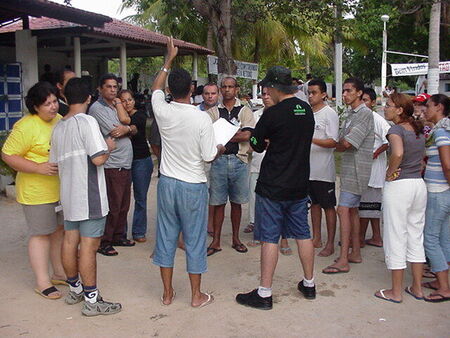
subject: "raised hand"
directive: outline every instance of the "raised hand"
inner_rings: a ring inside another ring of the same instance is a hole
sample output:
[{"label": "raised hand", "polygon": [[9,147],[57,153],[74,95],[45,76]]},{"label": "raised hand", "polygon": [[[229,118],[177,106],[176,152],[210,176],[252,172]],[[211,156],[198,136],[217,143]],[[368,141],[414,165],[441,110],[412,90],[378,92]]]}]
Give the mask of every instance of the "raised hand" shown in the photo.
[{"label": "raised hand", "polygon": [[167,46],[167,55],[169,60],[172,61],[174,60],[178,53],[178,47],[175,47],[174,44],[173,37],[169,37],[168,39]]}]

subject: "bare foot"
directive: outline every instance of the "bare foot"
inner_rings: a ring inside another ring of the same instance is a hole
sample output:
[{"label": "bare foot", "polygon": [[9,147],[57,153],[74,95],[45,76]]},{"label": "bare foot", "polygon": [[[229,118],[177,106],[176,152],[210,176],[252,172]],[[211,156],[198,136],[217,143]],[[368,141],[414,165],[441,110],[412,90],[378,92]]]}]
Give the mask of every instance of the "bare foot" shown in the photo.
[{"label": "bare foot", "polygon": [[380,240],[376,240],[372,238],[373,239],[369,239],[365,241],[365,244],[372,246],[378,247],[382,247],[383,245],[383,243],[381,239]]},{"label": "bare foot", "polygon": [[362,241],[360,241],[360,248],[364,248],[366,244],[364,240]]},{"label": "bare foot", "polygon": [[206,293],[200,293],[200,296],[194,297],[196,296],[193,297],[191,302],[191,306],[196,308],[205,306],[211,303],[214,299],[215,298],[211,295]]},{"label": "bare foot", "polygon": [[422,283],[422,287],[426,288],[431,289],[437,290],[439,288],[439,284],[437,280],[432,280],[434,281],[424,282]]},{"label": "bare foot", "polygon": [[313,244],[314,248],[321,248],[323,245],[320,239],[319,240],[315,239],[313,239]]},{"label": "bare foot", "polygon": [[361,255],[355,255],[352,253],[348,255],[348,260],[350,263],[354,263],[359,264],[357,263],[362,263],[362,259]]},{"label": "bare foot", "polygon": [[165,292],[161,298],[161,303],[164,305],[170,305],[173,301],[175,297],[176,294],[173,288],[170,292],[166,293]]},{"label": "bare foot", "polygon": [[325,248],[318,253],[318,256],[323,257],[327,257],[333,254],[334,252],[334,247],[330,247],[326,246]]}]

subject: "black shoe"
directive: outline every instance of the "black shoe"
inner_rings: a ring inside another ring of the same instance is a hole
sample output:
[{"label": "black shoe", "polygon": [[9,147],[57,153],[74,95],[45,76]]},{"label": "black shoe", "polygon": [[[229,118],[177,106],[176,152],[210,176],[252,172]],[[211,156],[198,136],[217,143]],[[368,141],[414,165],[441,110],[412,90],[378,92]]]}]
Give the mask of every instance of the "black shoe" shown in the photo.
[{"label": "black shoe", "polygon": [[258,291],[258,289],[254,289],[254,290],[248,293],[244,293],[236,295],[236,300],[239,304],[263,310],[268,310],[272,309],[272,296],[268,297],[263,297],[259,296]]},{"label": "black shoe", "polygon": [[305,285],[304,287],[303,280],[299,282],[297,287],[298,289],[303,295],[306,299],[315,299],[316,297],[316,288],[315,286],[311,287],[307,287]]}]

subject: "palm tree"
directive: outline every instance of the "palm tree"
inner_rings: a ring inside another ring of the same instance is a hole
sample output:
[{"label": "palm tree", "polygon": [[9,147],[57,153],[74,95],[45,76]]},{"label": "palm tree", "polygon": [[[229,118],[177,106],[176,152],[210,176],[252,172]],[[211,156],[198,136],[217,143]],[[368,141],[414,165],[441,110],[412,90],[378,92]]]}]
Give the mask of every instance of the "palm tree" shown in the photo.
[{"label": "palm tree", "polygon": [[429,34],[428,71],[428,93],[431,95],[438,93],[439,83],[439,30],[440,26],[441,6],[441,0],[435,0],[432,5],[431,9],[430,18]]}]

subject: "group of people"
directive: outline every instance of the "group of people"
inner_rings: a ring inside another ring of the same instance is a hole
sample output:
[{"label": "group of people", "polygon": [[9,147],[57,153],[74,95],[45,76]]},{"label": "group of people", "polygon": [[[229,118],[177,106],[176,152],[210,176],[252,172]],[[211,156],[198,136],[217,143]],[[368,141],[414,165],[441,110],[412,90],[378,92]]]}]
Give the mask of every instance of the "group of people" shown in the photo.
[{"label": "group of people", "polygon": [[[169,70],[179,51],[168,38],[166,59],[152,86],[151,105],[160,137],[160,177],[158,181],[156,239],[153,261],[160,269],[164,289],[160,304],[169,306],[177,296],[172,284],[175,251],[181,245],[185,250],[192,295],[191,306],[197,308],[211,304],[215,297],[201,291],[201,276],[207,269],[207,257],[221,252],[221,234],[226,203],[230,201],[233,249],[240,253],[249,251],[239,238],[243,204],[249,202],[250,223],[244,231],[254,233],[250,246],[261,245],[261,281],[255,290],[235,296],[239,304],[261,309],[272,309],[272,281],[279,253],[292,254],[287,239],[296,240],[304,277],[296,286],[305,299],[316,298],[314,275],[314,248],[324,247],[317,255],[327,257],[334,253],[337,217],[340,225],[340,256],[321,272],[327,274],[348,273],[351,263],[362,263],[361,247],[367,244],[384,248],[387,267],[392,272],[392,288],[376,291],[375,297],[396,303],[402,302],[402,280],[407,261],[412,265],[413,284],[404,290],[417,299],[438,302],[450,300],[448,265],[450,259],[450,141],[449,98],[442,94],[424,95],[426,108],[421,114],[414,113],[424,102],[421,97],[414,102],[404,94],[390,94],[383,113],[375,112],[376,93],[357,78],[348,78],[343,85],[343,99],[348,108],[343,122],[327,103],[327,86],[321,79],[308,79],[307,101],[300,99],[298,84],[293,84],[290,70],[279,66],[272,67],[261,82],[264,109],[253,112],[237,98],[239,87],[234,77],[224,77],[219,84],[209,83],[202,88],[203,102],[196,106],[191,103],[192,86],[190,74],[182,69]],[[29,257],[36,280],[36,292],[47,299],[58,299],[63,295],[54,285],[69,285],[65,302],[72,305],[84,301],[81,312],[87,316],[118,313],[122,304],[103,300],[97,288],[96,255],[117,256],[116,246],[132,246],[147,239],[147,197],[153,166],[145,129],[147,117],[144,111],[136,108],[132,91],[118,91],[118,80],[113,74],[105,74],[99,81],[99,98],[93,105],[87,83],[68,70],[63,73],[56,87],[41,81],[28,90],[26,104],[30,113],[16,123],[2,150],[2,157],[16,172],[17,201],[22,204],[29,231]],[[239,130],[225,145],[216,143],[213,122],[223,118]],[[340,194],[336,201],[334,151],[341,153]],[[135,204],[131,230],[132,240],[127,238],[127,218],[132,184]],[[422,284],[423,265],[427,260],[437,280]],[[327,239],[323,245],[321,234],[322,208],[326,219]],[[373,237],[366,241],[365,234],[370,221]],[[311,206],[312,236],[308,222],[309,202]],[[67,106],[61,117],[58,99]],[[425,296],[421,287],[435,289]],[[48,275],[50,260],[54,275]],[[383,236],[379,220],[384,220]],[[424,157],[428,162],[423,172]],[[208,246],[207,235],[213,236]]]}]

